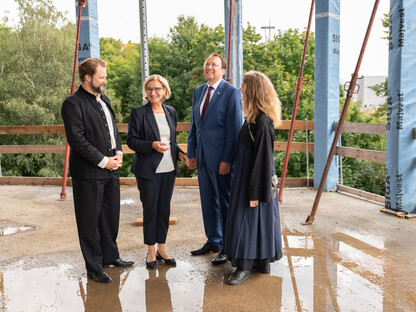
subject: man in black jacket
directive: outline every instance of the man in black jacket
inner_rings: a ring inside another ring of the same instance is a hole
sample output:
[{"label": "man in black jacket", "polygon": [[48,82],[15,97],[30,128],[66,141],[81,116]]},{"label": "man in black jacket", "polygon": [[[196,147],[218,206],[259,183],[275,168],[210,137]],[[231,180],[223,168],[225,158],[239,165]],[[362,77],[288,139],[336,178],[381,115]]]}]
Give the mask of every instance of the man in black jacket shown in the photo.
[{"label": "man in black jacket", "polygon": [[113,281],[102,269],[111,265],[119,267],[133,266],[133,261],[124,261],[120,259],[116,240],[118,232],[120,211],[120,189],[118,169],[122,164],[123,157],[120,137],[116,126],[114,113],[111,107],[110,100],[104,94],[104,87],[106,83],[106,62],[99,58],[88,58],[80,64],[78,69],[81,85],[77,91],[71,95],[64,101],[61,112],[65,127],[67,140],[71,148],[69,167],[72,180],[75,211],[79,239],[89,278],[95,281],[107,283]]}]

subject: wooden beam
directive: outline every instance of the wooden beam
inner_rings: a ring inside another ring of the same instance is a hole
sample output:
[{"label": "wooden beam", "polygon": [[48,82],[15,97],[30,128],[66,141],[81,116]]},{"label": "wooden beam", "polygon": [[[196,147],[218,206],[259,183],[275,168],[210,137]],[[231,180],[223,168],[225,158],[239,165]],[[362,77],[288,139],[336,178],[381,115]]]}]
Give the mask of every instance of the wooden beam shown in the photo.
[{"label": "wooden beam", "polygon": [[[65,151],[65,145],[0,145],[0,154],[24,154],[28,153],[37,154],[45,154],[49,153],[58,154],[63,154]],[[306,152],[306,143],[302,142],[292,142],[291,148],[291,152]],[[285,151],[286,149],[287,142],[274,142],[274,151]],[[123,153],[128,154],[135,153],[128,146],[124,144],[122,148]],[[187,152],[187,143],[180,143],[179,146],[186,154]],[[308,143],[309,152],[314,152],[314,143]]]},{"label": "wooden beam", "polygon": [[190,122],[178,122],[177,125],[177,132],[185,131],[189,131],[190,127]]},{"label": "wooden beam", "polygon": [[[177,224],[177,218],[175,217],[169,217],[169,224],[172,225]],[[136,226],[143,226],[143,218],[137,218],[136,221]]]},{"label": "wooden beam", "polygon": [[24,154],[28,153],[39,154],[43,154],[43,153],[47,154],[51,153],[56,154],[61,154],[65,153],[65,145],[0,145],[0,154]]},{"label": "wooden beam", "polygon": [[0,126],[0,134],[43,134],[50,133],[48,134],[57,133],[65,133],[65,130],[63,125],[35,125],[31,126]]},{"label": "wooden beam", "polygon": [[350,187],[345,185],[337,184],[337,191],[344,192],[353,195],[370,200],[383,204],[385,203],[385,197],[380,195],[375,194],[358,189]]},{"label": "wooden beam", "polygon": [[[2,176],[0,179],[0,185],[62,185],[62,177],[12,177]],[[287,178],[285,185],[288,187],[307,187],[307,178]],[[186,178],[178,177],[175,181],[175,186],[198,186],[198,178]],[[134,178],[120,177],[120,186],[136,187],[136,179]],[[71,185],[71,179],[67,179],[67,186]],[[309,184],[313,186],[313,179],[309,179]]]},{"label": "wooden beam", "polygon": [[[291,152],[297,152],[295,151],[302,152],[306,152],[306,143],[304,142],[292,142],[291,147]],[[274,150],[277,151],[284,151],[286,150],[287,142],[284,142],[278,141],[274,143]],[[308,151],[310,152],[314,152],[314,143],[308,143]]]},{"label": "wooden beam", "polygon": [[[386,135],[386,124],[381,124],[359,123],[344,123],[343,127],[342,132],[349,133],[356,133],[369,134]],[[338,126],[338,122],[334,122],[334,130],[335,132]]]},{"label": "wooden beam", "polygon": [[[296,152],[294,151],[302,152],[306,152],[306,143],[302,142],[292,142],[291,148],[291,152]],[[287,142],[275,142],[274,145],[274,150],[277,151],[285,151],[286,149]],[[179,147],[186,153],[187,153],[187,144],[185,143],[178,143]],[[135,152],[130,149],[129,149],[127,145],[123,145],[123,153],[133,153]],[[314,143],[308,143],[309,152],[313,152],[314,150]]]},{"label": "wooden beam", "polygon": [[[62,178],[60,177],[11,177],[4,176],[0,177],[0,185],[35,185],[39,186],[46,185],[52,185],[61,186],[62,184]],[[67,186],[71,186],[69,178],[67,181]]]},{"label": "wooden beam", "polygon": [[[0,126],[0,134],[48,134],[57,133],[61,134],[65,133],[64,125],[29,125],[25,126]],[[190,127],[190,122],[177,122],[177,131],[180,132],[185,131],[189,131]],[[294,126],[294,130],[305,130],[305,121],[296,120]],[[290,124],[291,120],[283,120],[280,126],[274,129],[288,130],[290,128]],[[117,126],[120,133],[126,133],[128,130],[128,123],[118,123]],[[308,125],[308,130],[314,130],[314,121],[310,120],[312,121],[307,121]]]},{"label": "wooden beam", "polygon": [[[290,126],[291,120],[282,120],[281,125],[277,127],[275,127],[275,129],[284,130],[289,130],[290,128]],[[294,127],[295,130],[305,130],[306,128],[305,121],[299,120],[295,120]],[[314,122],[313,120],[309,120],[307,121],[308,127],[308,131],[313,130],[314,130]]]},{"label": "wooden beam", "polygon": [[384,151],[379,151],[363,149],[358,148],[346,147],[345,147],[340,146],[336,148],[336,154],[340,156],[358,159],[368,160],[371,161],[385,163],[386,161],[386,152]]}]

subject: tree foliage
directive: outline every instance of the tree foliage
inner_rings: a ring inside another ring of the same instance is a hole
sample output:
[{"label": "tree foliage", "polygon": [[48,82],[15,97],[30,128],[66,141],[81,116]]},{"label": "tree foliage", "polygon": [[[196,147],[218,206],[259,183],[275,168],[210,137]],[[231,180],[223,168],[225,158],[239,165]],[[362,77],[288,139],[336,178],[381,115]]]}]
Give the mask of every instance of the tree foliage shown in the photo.
[{"label": "tree foliage", "polygon": [[[67,95],[72,75],[75,32],[75,25],[68,22],[64,15],[55,9],[50,0],[15,0],[18,4],[20,21],[18,27],[12,28],[6,24],[0,25],[0,125],[10,125],[61,124],[60,110],[62,102]],[[149,37],[149,64],[150,74],[160,74],[168,80],[173,94],[166,103],[176,108],[179,121],[190,121],[193,89],[206,81],[203,74],[203,61],[208,54],[216,52],[224,55],[224,29],[222,25],[215,27],[200,24],[192,17],[180,16],[166,38]],[[243,71],[256,70],[263,72],[271,79],[282,103],[282,118],[291,120],[298,76],[306,33],[297,29],[281,30],[268,42],[262,42],[262,36],[248,23],[243,30]],[[108,62],[107,94],[111,98],[118,122],[128,122],[131,109],[143,104],[140,45],[132,42],[124,43],[113,38],[100,38],[100,56]],[[63,155],[18,155],[1,155],[3,175],[42,176],[58,176],[62,174]],[[384,189],[383,166],[344,158],[343,167],[345,184],[382,194]],[[314,120],[314,58],[315,48],[314,35],[312,32],[307,50],[303,85],[297,115],[298,120]],[[15,135],[0,137],[1,144],[63,144],[65,137],[57,135]],[[342,145],[380,150],[385,150],[385,138],[373,135],[342,134]],[[291,152],[287,177],[306,177],[306,153]],[[358,106],[351,105],[347,121],[358,122],[384,122],[382,111],[370,116],[362,114]],[[125,155],[121,175],[128,176],[133,155]],[[281,174],[284,152],[275,152],[277,174]],[[288,130],[277,130],[276,141],[287,141]],[[293,141],[305,142],[306,132],[295,131]],[[178,142],[186,142],[188,133],[179,133]],[[313,176],[313,153],[309,153],[310,163],[310,176]],[[180,175],[190,176],[191,172],[181,165]],[[308,140],[313,142],[313,131],[309,131]],[[383,93],[385,86],[380,85],[376,91]]]},{"label": "tree foliage", "polygon": [[[67,95],[67,91],[71,82],[75,32],[74,25],[67,21],[63,14],[57,11],[49,0],[15,0],[18,5],[19,13],[19,24],[17,28],[11,28],[4,25],[0,26],[0,125],[44,125],[61,124],[60,109],[63,100]],[[62,155],[40,155],[36,154],[28,155],[18,154],[20,155],[2,155],[1,159],[3,166],[2,171],[4,175],[56,176],[62,171]],[[0,137],[1,144],[55,144],[64,142],[63,136],[49,135],[24,135],[12,136],[8,135]]]}]

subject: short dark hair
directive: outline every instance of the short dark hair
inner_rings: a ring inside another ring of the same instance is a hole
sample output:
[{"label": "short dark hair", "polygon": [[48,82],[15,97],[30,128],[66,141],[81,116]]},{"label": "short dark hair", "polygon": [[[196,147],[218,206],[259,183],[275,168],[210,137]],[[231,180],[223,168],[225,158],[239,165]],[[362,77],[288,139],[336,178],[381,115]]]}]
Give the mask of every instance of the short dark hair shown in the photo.
[{"label": "short dark hair", "polygon": [[212,57],[219,57],[221,60],[221,65],[222,69],[227,69],[227,63],[225,58],[221,55],[217,53],[211,53],[210,55],[206,57],[204,64],[205,64],[208,59]]},{"label": "short dark hair", "polygon": [[86,59],[80,64],[78,68],[79,78],[81,82],[82,83],[83,83],[85,79],[85,75],[88,75],[92,77],[96,72],[98,66],[101,66],[105,68],[107,67],[107,63],[103,60],[100,58],[92,57]]}]

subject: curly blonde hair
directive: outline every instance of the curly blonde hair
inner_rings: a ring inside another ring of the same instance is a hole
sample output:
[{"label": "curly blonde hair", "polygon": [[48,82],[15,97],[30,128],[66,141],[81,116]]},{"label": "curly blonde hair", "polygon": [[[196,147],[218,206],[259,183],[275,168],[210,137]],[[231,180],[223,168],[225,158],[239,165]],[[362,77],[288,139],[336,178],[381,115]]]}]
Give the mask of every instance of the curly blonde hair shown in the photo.
[{"label": "curly blonde hair", "polygon": [[272,120],[275,127],[281,124],[281,104],[277,94],[269,78],[263,73],[256,71],[250,71],[245,73],[243,77],[241,89],[243,94],[243,111],[247,117],[247,122],[254,123],[256,118],[260,111],[267,115]]}]

